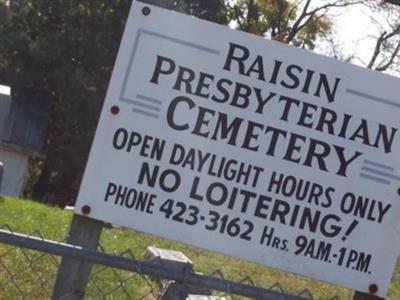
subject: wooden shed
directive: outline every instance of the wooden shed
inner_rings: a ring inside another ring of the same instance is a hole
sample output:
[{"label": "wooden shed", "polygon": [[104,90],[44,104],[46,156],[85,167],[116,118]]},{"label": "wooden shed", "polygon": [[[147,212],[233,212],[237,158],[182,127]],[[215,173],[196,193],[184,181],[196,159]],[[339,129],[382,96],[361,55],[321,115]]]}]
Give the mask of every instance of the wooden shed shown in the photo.
[{"label": "wooden shed", "polygon": [[35,102],[31,101],[18,102],[12,101],[10,88],[6,86],[0,85],[0,160],[4,165],[4,173],[1,194],[17,197],[21,195],[24,179],[27,170],[29,159],[40,156],[43,147],[47,116],[47,112]]}]

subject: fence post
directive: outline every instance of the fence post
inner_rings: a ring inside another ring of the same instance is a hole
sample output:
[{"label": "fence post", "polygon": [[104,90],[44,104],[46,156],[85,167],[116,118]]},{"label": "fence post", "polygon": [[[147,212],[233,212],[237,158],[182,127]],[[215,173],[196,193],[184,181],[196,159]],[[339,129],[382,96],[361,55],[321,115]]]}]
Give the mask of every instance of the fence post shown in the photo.
[{"label": "fence post", "polygon": [[384,298],[378,297],[370,294],[362,293],[364,292],[355,291],[353,294],[352,299],[350,300],[384,300]]},{"label": "fence post", "polygon": [[[55,282],[51,299],[56,300],[62,299],[65,300],[80,300],[84,298],[86,286],[89,279],[92,266],[90,262],[63,257],[60,264]],[[102,222],[77,215],[74,214],[71,223],[67,243],[89,249],[96,250],[98,246],[103,226]]]},{"label": "fence post", "polygon": [[[153,264],[167,267],[178,272],[188,275],[194,273],[193,262],[181,252],[172,250],[152,247],[147,247],[146,252],[145,259]],[[210,289],[176,281],[161,279],[160,282],[162,295],[158,296],[160,300],[186,300],[191,294],[198,295],[198,299],[203,299],[199,297],[202,295],[205,297],[212,294]],[[211,297],[206,299],[212,299]]]}]

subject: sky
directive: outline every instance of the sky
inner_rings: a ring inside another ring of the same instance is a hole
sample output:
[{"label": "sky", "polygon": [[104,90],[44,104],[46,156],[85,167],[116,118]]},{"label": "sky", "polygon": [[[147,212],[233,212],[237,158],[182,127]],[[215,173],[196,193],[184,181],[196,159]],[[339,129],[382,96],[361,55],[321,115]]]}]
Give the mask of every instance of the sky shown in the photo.
[{"label": "sky", "polygon": [[349,7],[345,9],[336,10],[336,15],[334,18],[334,26],[335,42],[341,46],[341,49],[345,54],[350,55],[355,53],[359,60],[354,60],[353,63],[362,65],[367,63],[372,54],[374,47],[374,38],[378,33],[377,28],[372,22],[368,11],[357,5],[358,6]]},{"label": "sky", "polygon": [[[333,34],[335,44],[339,46],[340,53],[343,53],[343,58],[346,58],[352,55],[356,55],[354,59],[352,59],[351,63],[366,67],[371,57],[374,50],[375,43],[379,33],[378,27],[376,25],[371,19],[371,11],[363,5],[354,5],[343,8],[335,8],[329,10],[331,19],[333,17]],[[327,49],[331,49],[331,45],[325,44],[321,44],[313,51],[325,55],[332,56],[332,52]],[[333,2],[330,0],[313,0],[312,4],[316,7],[322,6],[328,2]],[[373,18],[382,24],[385,24],[385,17],[375,13]],[[394,5],[388,5],[388,8],[395,10],[400,10],[400,8]],[[393,75],[400,76],[398,72],[388,71]],[[373,3],[382,1],[384,0],[367,0]]]},{"label": "sky", "polygon": [[[362,5],[355,5],[342,9],[335,9],[333,17],[334,25],[334,40],[336,44],[340,45],[340,51],[343,52],[345,57],[355,54],[356,58],[350,62],[365,67],[369,61],[373,53],[376,40],[380,32],[376,24],[371,20],[371,11]],[[372,17],[383,26],[387,25],[385,18],[387,17],[376,13]],[[322,54],[327,54],[324,46],[315,50]],[[390,5],[387,7],[394,10],[399,10],[398,6]],[[393,71],[389,71],[392,75],[399,76],[399,73],[394,73]],[[326,2],[326,0],[315,0],[321,3]]]}]

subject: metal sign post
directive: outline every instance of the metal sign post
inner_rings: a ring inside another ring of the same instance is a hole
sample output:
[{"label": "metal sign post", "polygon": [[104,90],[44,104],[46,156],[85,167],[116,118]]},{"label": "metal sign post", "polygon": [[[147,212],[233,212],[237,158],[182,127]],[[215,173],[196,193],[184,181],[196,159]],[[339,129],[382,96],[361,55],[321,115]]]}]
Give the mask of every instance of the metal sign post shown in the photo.
[{"label": "metal sign post", "polygon": [[384,298],[378,297],[373,295],[360,292],[356,291],[355,291],[353,295],[352,300],[384,300]]}]

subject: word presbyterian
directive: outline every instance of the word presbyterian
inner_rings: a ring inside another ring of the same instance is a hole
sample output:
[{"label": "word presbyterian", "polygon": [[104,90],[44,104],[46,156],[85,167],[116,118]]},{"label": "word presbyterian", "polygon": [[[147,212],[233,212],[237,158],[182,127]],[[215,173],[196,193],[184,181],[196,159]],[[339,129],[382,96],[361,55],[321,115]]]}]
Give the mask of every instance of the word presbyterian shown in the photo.
[{"label": "word presbyterian", "polygon": [[[267,76],[261,55],[250,61],[250,52],[243,46],[231,44],[223,69],[230,72],[234,69],[244,77],[253,77],[255,84],[263,83],[263,88],[233,81],[226,78],[217,78],[211,74],[196,71],[184,66],[179,65],[172,59],[162,56],[157,56],[153,73],[149,82],[159,85],[169,85],[173,89],[185,93],[185,96],[178,96],[171,101],[167,110],[167,125],[177,131],[187,131],[197,136],[225,143],[229,145],[264,154],[298,164],[346,177],[349,166],[363,154],[352,147],[346,148],[341,145],[340,140],[345,139],[360,145],[376,148],[386,153],[390,153],[398,129],[379,124],[344,113],[338,113],[334,109],[318,105],[278,93],[273,89],[280,88],[288,91],[299,90],[304,94],[328,100],[325,105],[330,105],[335,101],[339,87],[340,79],[329,79],[327,75],[303,68],[296,65],[287,65],[283,62],[275,61],[271,76]],[[330,141],[321,140],[321,134],[333,136],[339,143]],[[230,106],[238,111],[234,113],[226,111],[226,106],[218,108],[221,104]],[[202,99],[212,100],[208,105],[200,103]],[[241,117],[244,109],[246,113],[245,118]],[[310,133],[304,134],[305,129]],[[313,138],[311,133],[317,137]]]}]

